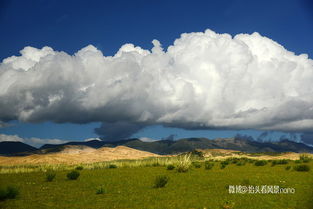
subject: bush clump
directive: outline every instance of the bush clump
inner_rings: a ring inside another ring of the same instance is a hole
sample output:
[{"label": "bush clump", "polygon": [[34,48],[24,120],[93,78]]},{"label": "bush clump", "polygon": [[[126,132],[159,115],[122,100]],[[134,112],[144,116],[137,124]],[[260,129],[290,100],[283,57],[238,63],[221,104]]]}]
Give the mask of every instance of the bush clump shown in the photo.
[{"label": "bush clump", "polygon": [[214,167],[214,163],[208,162],[210,161],[205,161],[205,169],[208,170],[212,169]]},{"label": "bush clump", "polygon": [[169,177],[165,176],[157,176],[155,179],[153,187],[155,188],[159,188],[166,187],[164,186],[168,183]]},{"label": "bush clump", "polygon": [[2,188],[0,188],[0,201],[2,201],[6,199],[6,193],[7,195],[6,189]]},{"label": "bush clump", "polygon": [[288,163],[290,162],[286,159],[282,159],[280,160],[273,160],[272,162],[272,166],[279,165],[289,164]]},{"label": "bush clump", "polygon": [[17,187],[12,186],[8,186],[7,189],[7,198],[10,199],[15,199],[19,193],[19,191]]},{"label": "bush clump", "polygon": [[287,166],[286,165],[285,170],[290,170],[291,168],[291,166]]},{"label": "bush clump", "polygon": [[193,150],[191,153],[192,158],[197,159],[203,159],[204,157],[204,156],[203,152],[202,152],[198,150]]},{"label": "bush clump", "polygon": [[289,160],[287,159],[280,159],[282,160],[278,160],[277,164],[283,164],[281,165],[285,164],[288,164],[289,162]]},{"label": "bush clump", "polygon": [[244,166],[245,165],[245,161],[239,161],[235,164],[238,166]]},{"label": "bush clump", "polygon": [[104,188],[101,186],[98,188],[97,187],[96,194],[104,194],[105,192]]},{"label": "bush clump", "polygon": [[184,173],[188,171],[190,166],[185,165],[181,165],[181,164],[177,166],[177,171],[180,173]]},{"label": "bush clump", "polygon": [[56,175],[56,172],[52,171],[47,171],[46,173],[46,177],[45,178],[47,182],[52,182],[54,179]]},{"label": "bush clump", "polygon": [[222,161],[220,167],[222,169],[224,169],[229,163],[229,161],[225,160],[227,161]]},{"label": "bush clump", "polygon": [[267,162],[266,160],[259,160],[255,162],[254,165],[257,166],[264,166],[268,163]]},{"label": "bush clump", "polygon": [[80,174],[77,170],[74,170],[68,173],[67,174],[67,178],[70,180],[74,180],[79,179],[77,178],[81,175]]},{"label": "bush clump", "polygon": [[196,168],[201,168],[201,164],[197,162],[193,162],[193,166]]},{"label": "bush clump", "polygon": [[294,166],[294,169],[295,171],[306,172],[310,171],[310,167],[308,165],[304,164],[300,165],[298,165]]},{"label": "bush clump", "polygon": [[251,159],[246,160],[249,162],[247,163],[253,163],[257,160]]},{"label": "bush clump", "polygon": [[74,169],[79,170],[83,170],[83,166],[78,166]]},{"label": "bush clump", "polygon": [[175,169],[175,166],[171,164],[167,166],[167,170],[171,170]]},{"label": "bush clump", "polygon": [[3,201],[7,199],[14,199],[18,196],[19,192],[18,188],[14,186],[8,186],[5,188],[0,188],[0,201]]},{"label": "bush clump", "polygon": [[113,164],[111,164],[107,167],[111,169],[117,168],[117,165]]},{"label": "bush clump", "polygon": [[228,162],[232,164],[236,164],[241,160],[239,158],[230,158],[229,157]]},{"label": "bush clump", "polygon": [[311,161],[313,159],[306,154],[302,154],[300,155],[300,159],[303,163],[307,163]]},{"label": "bush clump", "polygon": [[151,165],[154,167],[156,167],[160,166],[159,162],[155,162]]}]

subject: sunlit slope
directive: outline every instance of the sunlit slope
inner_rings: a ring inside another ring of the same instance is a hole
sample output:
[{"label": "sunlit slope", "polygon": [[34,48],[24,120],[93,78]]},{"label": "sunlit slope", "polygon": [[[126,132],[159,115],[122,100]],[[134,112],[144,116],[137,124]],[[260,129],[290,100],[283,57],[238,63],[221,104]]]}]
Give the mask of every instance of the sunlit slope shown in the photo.
[{"label": "sunlit slope", "polygon": [[10,165],[33,164],[68,164],[91,163],[96,162],[116,160],[125,159],[140,159],[148,157],[155,157],[159,156],[159,155],[144,151],[138,150],[131,148],[123,146],[119,146],[112,148],[107,147],[103,147],[98,149],[91,148],[86,146],[82,146],[68,145],[58,152],[45,154],[35,154],[27,156],[7,157],[0,157],[0,165]]}]

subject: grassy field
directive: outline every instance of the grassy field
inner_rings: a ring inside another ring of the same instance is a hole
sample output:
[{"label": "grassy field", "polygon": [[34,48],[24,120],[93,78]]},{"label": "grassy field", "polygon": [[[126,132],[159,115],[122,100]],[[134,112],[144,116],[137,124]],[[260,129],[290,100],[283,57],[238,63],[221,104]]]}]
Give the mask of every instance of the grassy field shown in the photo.
[{"label": "grassy field", "polygon": [[[213,168],[209,170],[205,169],[204,162],[198,162],[196,166],[191,166],[187,172],[177,172],[177,169],[167,170],[165,164],[158,163],[148,164],[142,164],[142,166],[122,166],[112,169],[103,167],[81,170],[78,180],[68,180],[66,176],[69,170],[57,170],[55,179],[51,182],[47,182],[45,172],[41,171],[22,173],[0,173],[0,187],[13,186],[19,188],[19,195],[14,199],[8,199],[0,202],[0,208],[9,209],[37,209],[52,208],[89,209],[106,208],[110,209],[117,208],[122,209],[126,208],[137,209],[159,208],[163,209],[178,208],[182,209],[187,208],[209,208],[268,209],[313,209],[313,174],[312,169],[308,172],[300,172],[293,170],[293,166],[300,165],[291,160],[286,164],[272,166],[270,162],[263,166],[257,166],[252,162],[239,166],[231,162],[225,168],[221,170],[221,162],[214,162]],[[281,187],[295,189],[295,194],[229,194],[228,185],[252,185],[256,186],[267,185],[277,185]],[[154,179],[160,175],[165,175],[170,179],[164,188],[153,188]],[[305,163],[313,168],[313,161]],[[286,170],[287,166],[291,166],[290,170]],[[95,194],[102,188],[100,194]]]}]

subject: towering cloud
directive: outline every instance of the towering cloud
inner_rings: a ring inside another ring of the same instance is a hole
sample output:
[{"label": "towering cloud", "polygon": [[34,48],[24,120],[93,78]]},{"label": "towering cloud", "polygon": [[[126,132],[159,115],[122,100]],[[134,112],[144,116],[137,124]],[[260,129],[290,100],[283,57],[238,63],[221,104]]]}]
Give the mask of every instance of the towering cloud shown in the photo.
[{"label": "towering cloud", "polygon": [[[38,49],[26,46],[21,52],[21,56],[14,56],[4,59],[0,66],[0,119],[4,122],[15,120],[30,122],[52,121],[58,123],[66,122],[77,123],[84,123],[99,121],[104,123],[103,128],[117,134],[112,124],[129,128],[129,132],[136,131],[147,125],[158,124],[189,129],[243,129],[250,128],[264,130],[303,131],[311,130],[313,126],[313,62],[306,54],[296,55],[272,40],[257,33],[250,34],[240,34],[232,37],[228,34],[218,34],[210,30],[204,32],[184,34],[165,50],[157,40],[153,41],[153,49],[147,50],[128,44],[123,45],[114,56],[105,56],[91,44],[72,55],[56,51],[49,47]],[[105,136],[100,127],[97,132]],[[111,124],[111,126],[105,128],[105,124]]]}]

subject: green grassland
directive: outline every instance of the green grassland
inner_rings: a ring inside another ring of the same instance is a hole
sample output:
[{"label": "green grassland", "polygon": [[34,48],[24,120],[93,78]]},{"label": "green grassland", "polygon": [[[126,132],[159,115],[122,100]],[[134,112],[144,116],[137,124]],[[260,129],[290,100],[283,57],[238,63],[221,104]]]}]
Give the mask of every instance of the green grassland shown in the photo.
[{"label": "green grassland", "polygon": [[[50,182],[45,180],[46,175],[45,171],[23,172],[5,172],[0,174],[0,187],[13,186],[18,187],[19,193],[15,199],[8,199],[0,202],[0,208],[7,209],[85,209],[111,209],[115,208],[122,209],[147,209],[152,208],[167,209],[176,208],[183,209],[188,208],[215,209],[219,208],[258,209],[313,209],[313,161],[304,163],[312,168],[307,172],[294,171],[293,167],[299,164],[291,160],[286,164],[281,164],[273,166],[270,162],[263,166],[257,166],[252,162],[248,162],[243,165],[238,165],[231,162],[222,170],[220,162],[211,161],[215,164],[212,169],[205,169],[205,163],[201,159],[196,166],[191,165],[187,172],[178,172],[177,169],[167,170],[165,163],[138,163],[128,161],[128,165],[134,163],[138,166],[129,166],[118,164],[117,168],[110,168],[106,166],[89,168],[85,167],[79,171],[81,176],[76,180],[69,180],[65,177],[69,171],[65,169],[56,169],[56,178]],[[229,194],[228,185],[247,185],[247,184],[256,186],[267,185],[276,185],[286,188],[295,188],[295,194]],[[169,177],[168,183],[162,188],[153,188],[154,179],[160,175]],[[96,193],[102,187],[100,194]],[[166,162],[165,158],[159,162]],[[167,165],[171,162],[167,158]],[[291,169],[285,170],[288,165]]]}]

